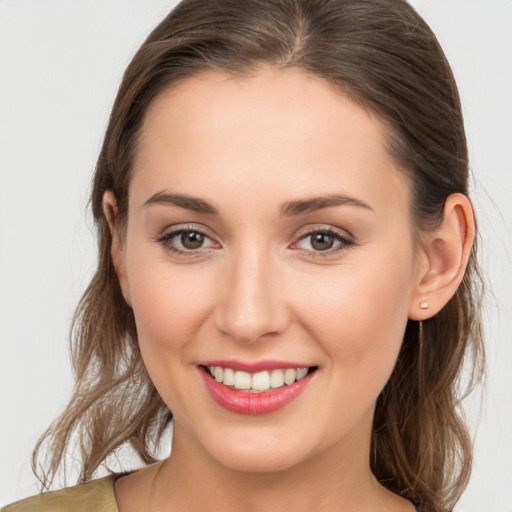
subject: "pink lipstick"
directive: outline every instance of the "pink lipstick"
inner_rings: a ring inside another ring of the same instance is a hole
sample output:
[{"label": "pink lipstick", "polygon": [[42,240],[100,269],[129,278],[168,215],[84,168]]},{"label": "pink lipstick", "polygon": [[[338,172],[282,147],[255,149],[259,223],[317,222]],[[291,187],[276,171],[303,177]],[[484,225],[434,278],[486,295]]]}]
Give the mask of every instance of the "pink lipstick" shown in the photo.
[{"label": "pink lipstick", "polygon": [[[223,361],[217,360],[203,363],[198,367],[206,387],[211,396],[220,406],[229,411],[237,414],[254,415],[266,414],[280,410],[297,398],[305,389],[311,381],[316,367],[307,367],[300,363],[295,363],[271,361],[263,361],[255,363],[244,363],[237,361]],[[246,384],[241,384],[241,378]]]}]

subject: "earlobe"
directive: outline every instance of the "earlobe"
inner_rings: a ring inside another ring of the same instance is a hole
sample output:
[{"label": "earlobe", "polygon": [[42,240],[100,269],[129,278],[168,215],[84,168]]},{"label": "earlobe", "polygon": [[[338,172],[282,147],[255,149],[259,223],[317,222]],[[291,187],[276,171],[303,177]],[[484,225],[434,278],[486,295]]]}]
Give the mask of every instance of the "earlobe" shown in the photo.
[{"label": "earlobe", "polygon": [[117,201],[112,191],[108,190],[103,194],[103,212],[107,221],[111,235],[111,249],[110,251],[113,265],[115,269],[123,296],[131,308],[131,301],[128,284],[125,260],[123,253],[123,246],[120,231],[118,212]]},{"label": "earlobe", "polygon": [[409,318],[413,320],[424,320],[433,316],[443,308],[456,292],[464,276],[475,237],[475,222],[473,208],[468,198],[464,194],[457,193],[449,196],[446,201],[443,213],[443,219],[439,227],[434,231],[426,233],[423,237],[421,264],[419,265],[415,288],[409,308]]}]

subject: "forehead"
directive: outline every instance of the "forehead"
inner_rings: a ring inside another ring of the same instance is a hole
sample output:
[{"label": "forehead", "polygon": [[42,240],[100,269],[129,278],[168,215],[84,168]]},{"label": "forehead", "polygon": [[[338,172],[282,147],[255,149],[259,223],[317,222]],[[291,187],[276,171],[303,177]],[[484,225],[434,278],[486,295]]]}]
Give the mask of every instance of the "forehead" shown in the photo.
[{"label": "forehead", "polygon": [[[383,143],[384,126],[377,117],[348,98],[338,87],[319,77],[296,68],[280,70],[269,66],[263,66],[243,76],[235,76],[219,71],[205,71],[180,81],[156,97],[148,109],[142,127],[142,142],[147,142],[165,127],[167,132],[172,122],[174,130],[183,134],[183,138],[189,135],[189,129],[194,130],[194,136],[212,129],[222,136],[222,128],[232,129],[234,124],[245,129],[238,134],[247,138],[256,136],[258,128],[264,127],[270,137],[278,134],[281,144],[288,138],[298,137],[301,130],[313,129],[320,120],[326,131],[332,128],[338,132],[340,140],[344,136],[343,125],[351,124],[351,130],[358,126],[364,129],[373,128],[371,135]],[[340,124],[340,115],[347,120]]]},{"label": "forehead", "polygon": [[177,192],[192,193],[186,187],[193,186],[211,197],[225,192],[226,185],[249,198],[260,196],[270,189],[277,198],[279,192],[289,197],[327,193],[336,187],[336,192],[364,193],[369,198],[377,192],[388,194],[398,187],[402,195],[406,191],[404,181],[385,149],[385,126],[377,117],[351,100],[338,89],[324,80],[297,69],[278,70],[274,68],[263,68],[243,78],[231,76],[221,72],[205,72],[182,81],[157,97],[146,113],[135,162],[132,190],[143,191],[148,196],[160,190],[171,188]]}]

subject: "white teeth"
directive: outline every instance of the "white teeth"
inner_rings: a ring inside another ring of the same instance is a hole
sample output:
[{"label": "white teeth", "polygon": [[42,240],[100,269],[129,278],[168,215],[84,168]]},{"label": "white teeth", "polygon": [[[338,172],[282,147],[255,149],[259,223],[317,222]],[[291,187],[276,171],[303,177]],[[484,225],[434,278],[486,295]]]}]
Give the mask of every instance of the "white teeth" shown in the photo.
[{"label": "white teeth", "polygon": [[297,378],[296,376],[297,381],[301,380],[302,379],[306,376],[308,372],[308,368],[302,368],[297,370]]},{"label": "white teeth", "polygon": [[252,389],[259,391],[264,391],[270,389],[270,375],[268,371],[264,371],[256,373],[252,376]]},{"label": "white teeth", "polygon": [[235,371],[231,368],[213,367],[207,367],[208,371],[216,381],[222,383],[227,386],[232,386],[236,389],[255,393],[278,388],[286,385],[290,385],[297,381],[302,380],[308,373],[309,368],[305,367],[296,369],[289,368],[285,369],[277,369],[270,371],[263,371],[252,374],[244,371]]},{"label": "white teeth", "polygon": [[229,368],[225,368],[224,370],[223,381],[224,384],[229,386],[230,385],[234,385],[235,381],[234,375],[235,373],[233,369]]},{"label": "white teeth", "polygon": [[271,371],[270,378],[270,385],[272,388],[276,388],[280,387],[284,385],[284,371],[279,369],[278,369]]},{"label": "white teeth", "polygon": [[284,380],[285,384],[289,385],[295,382],[297,373],[296,370],[292,369],[286,369],[284,373]]},{"label": "white teeth", "polygon": [[251,388],[252,382],[252,377],[250,373],[242,371],[236,371],[234,375],[234,385],[236,389],[243,390],[247,390]]}]

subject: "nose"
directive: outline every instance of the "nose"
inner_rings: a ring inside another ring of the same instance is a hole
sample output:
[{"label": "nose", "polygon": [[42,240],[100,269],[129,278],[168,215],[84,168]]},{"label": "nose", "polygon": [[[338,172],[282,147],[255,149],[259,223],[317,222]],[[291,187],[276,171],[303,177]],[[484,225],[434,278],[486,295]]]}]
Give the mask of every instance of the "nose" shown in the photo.
[{"label": "nose", "polygon": [[231,259],[219,277],[219,299],[216,312],[216,326],[223,334],[228,335],[238,343],[247,344],[254,344],[284,331],[289,320],[287,310],[282,279],[282,273],[279,265],[268,251],[254,250],[245,250]]}]

